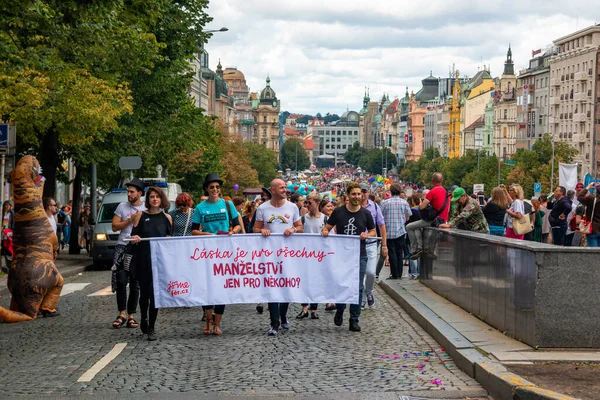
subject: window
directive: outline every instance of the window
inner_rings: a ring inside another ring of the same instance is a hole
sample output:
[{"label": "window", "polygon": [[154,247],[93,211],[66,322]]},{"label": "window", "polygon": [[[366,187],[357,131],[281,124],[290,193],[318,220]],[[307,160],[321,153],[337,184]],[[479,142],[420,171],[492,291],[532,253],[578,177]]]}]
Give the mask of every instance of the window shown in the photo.
[{"label": "window", "polygon": [[[337,142],[341,142],[341,137],[338,137],[337,140]],[[339,148],[339,147],[338,146],[338,148]]]},{"label": "window", "polygon": [[266,123],[267,121],[267,116],[263,116],[263,122]]}]

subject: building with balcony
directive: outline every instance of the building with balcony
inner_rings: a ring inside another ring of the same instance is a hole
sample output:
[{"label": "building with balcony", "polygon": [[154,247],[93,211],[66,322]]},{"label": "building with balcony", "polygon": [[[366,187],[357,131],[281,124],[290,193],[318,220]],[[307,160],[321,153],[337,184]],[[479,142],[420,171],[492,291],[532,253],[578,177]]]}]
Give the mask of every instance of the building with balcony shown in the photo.
[{"label": "building with balcony", "polygon": [[599,102],[599,91],[600,79],[599,75],[600,25],[596,25],[578,31],[558,39],[553,42],[556,47],[555,54],[549,58],[550,76],[550,101],[549,112],[550,122],[549,133],[553,135],[555,141],[567,141],[576,148],[579,153],[575,160],[582,165],[581,174],[591,173],[593,176],[598,170],[599,165],[598,130],[598,123],[600,119]]},{"label": "building with balcony", "polygon": [[509,46],[503,72],[497,87],[494,92],[494,151],[497,156],[504,158],[509,158],[516,152],[517,124],[517,98],[516,93],[517,80],[515,74],[511,48]]},{"label": "building with balcony", "polygon": [[270,87],[270,78],[267,76],[265,88],[261,92],[259,96],[252,101],[252,110],[254,122],[253,141],[262,144],[268,149],[273,150],[279,158],[280,142],[279,115],[280,111],[280,101],[276,96],[276,92]]},{"label": "building with balcony", "polygon": [[463,130],[463,141],[462,139],[463,148],[462,153],[465,154],[469,150],[482,150],[483,146],[483,134],[485,122],[485,114]]},{"label": "building with balcony", "polygon": [[223,72],[223,78],[227,83],[230,89],[231,96],[233,99],[235,119],[235,131],[242,137],[244,141],[252,141],[254,120],[252,113],[252,108],[249,97],[249,88],[247,85],[244,74],[235,67],[228,67]]},{"label": "building with balcony", "polygon": [[542,138],[545,133],[549,133],[548,118],[549,107],[558,104],[558,99],[551,96],[549,91],[550,85],[550,75],[549,60],[554,51],[552,49],[547,51],[543,55],[530,59],[528,68],[520,72],[517,82],[517,117],[518,123],[516,148],[530,149],[537,139]]}]

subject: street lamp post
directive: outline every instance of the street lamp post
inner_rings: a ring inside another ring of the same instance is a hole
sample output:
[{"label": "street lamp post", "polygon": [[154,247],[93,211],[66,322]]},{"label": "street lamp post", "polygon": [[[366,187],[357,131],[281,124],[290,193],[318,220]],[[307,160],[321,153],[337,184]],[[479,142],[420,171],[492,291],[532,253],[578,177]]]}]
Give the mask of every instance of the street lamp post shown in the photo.
[{"label": "street lamp post", "polygon": [[[199,97],[199,108],[202,108],[202,84],[203,80],[202,73],[202,58],[200,61],[199,82],[200,80]],[[221,28],[216,30],[210,30],[202,31],[202,33],[209,33],[224,32],[228,31],[228,28],[224,27]],[[201,43],[200,48],[200,56],[201,58],[203,53],[204,55],[204,43]],[[213,111],[216,116],[216,110],[217,109],[213,110]],[[208,112],[208,108],[204,111]]]}]

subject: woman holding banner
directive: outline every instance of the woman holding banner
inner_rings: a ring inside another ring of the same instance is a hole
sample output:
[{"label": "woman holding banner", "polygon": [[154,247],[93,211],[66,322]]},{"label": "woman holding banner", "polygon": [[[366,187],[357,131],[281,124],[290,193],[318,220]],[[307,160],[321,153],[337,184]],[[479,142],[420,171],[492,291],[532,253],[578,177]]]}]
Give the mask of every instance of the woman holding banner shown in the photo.
[{"label": "woman holding banner", "polygon": [[[210,235],[223,234],[227,235],[236,234],[241,232],[242,227],[239,223],[238,213],[233,203],[225,200],[220,196],[220,189],[224,182],[218,178],[218,174],[207,174],[203,186],[205,193],[208,197],[208,199],[198,204],[192,217],[192,235]],[[221,335],[222,333],[220,326],[225,307],[225,305],[211,305],[202,307],[205,312],[206,323],[203,332],[206,335]],[[215,316],[213,320],[213,308]]]},{"label": "woman holding banner", "polygon": [[143,333],[148,335],[147,340],[152,341],[158,340],[155,333],[155,323],[157,318],[158,310],[155,306],[151,259],[150,245],[149,241],[139,242],[143,238],[150,238],[171,236],[172,230],[172,217],[162,210],[169,208],[169,202],[165,194],[160,188],[154,187],[149,187],[146,192],[145,206],[147,210],[143,212],[133,228],[131,238],[136,244],[136,259],[135,275],[140,287],[140,297],[139,302],[142,319],[141,320],[140,327]]},{"label": "woman holding banner", "polygon": [[[307,197],[306,203],[308,207],[308,213],[300,218],[303,225],[303,233],[309,233],[320,234],[322,228],[327,221],[328,216],[327,216],[319,211],[319,207],[321,202],[321,196],[316,192],[310,192]],[[309,303],[302,303],[302,310],[296,317],[296,319],[301,319],[309,317],[308,310]],[[318,303],[310,303],[310,319],[319,319],[317,313]]]}]

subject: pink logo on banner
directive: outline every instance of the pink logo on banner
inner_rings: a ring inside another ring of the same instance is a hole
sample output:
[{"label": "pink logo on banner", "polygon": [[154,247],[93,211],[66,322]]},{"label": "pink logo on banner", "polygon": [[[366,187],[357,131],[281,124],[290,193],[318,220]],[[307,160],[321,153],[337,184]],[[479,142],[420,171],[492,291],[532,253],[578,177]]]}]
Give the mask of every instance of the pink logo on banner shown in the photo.
[{"label": "pink logo on banner", "polygon": [[180,280],[174,280],[170,281],[167,287],[167,292],[173,297],[179,297],[184,298],[188,297],[191,291],[191,285],[187,279]]}]

